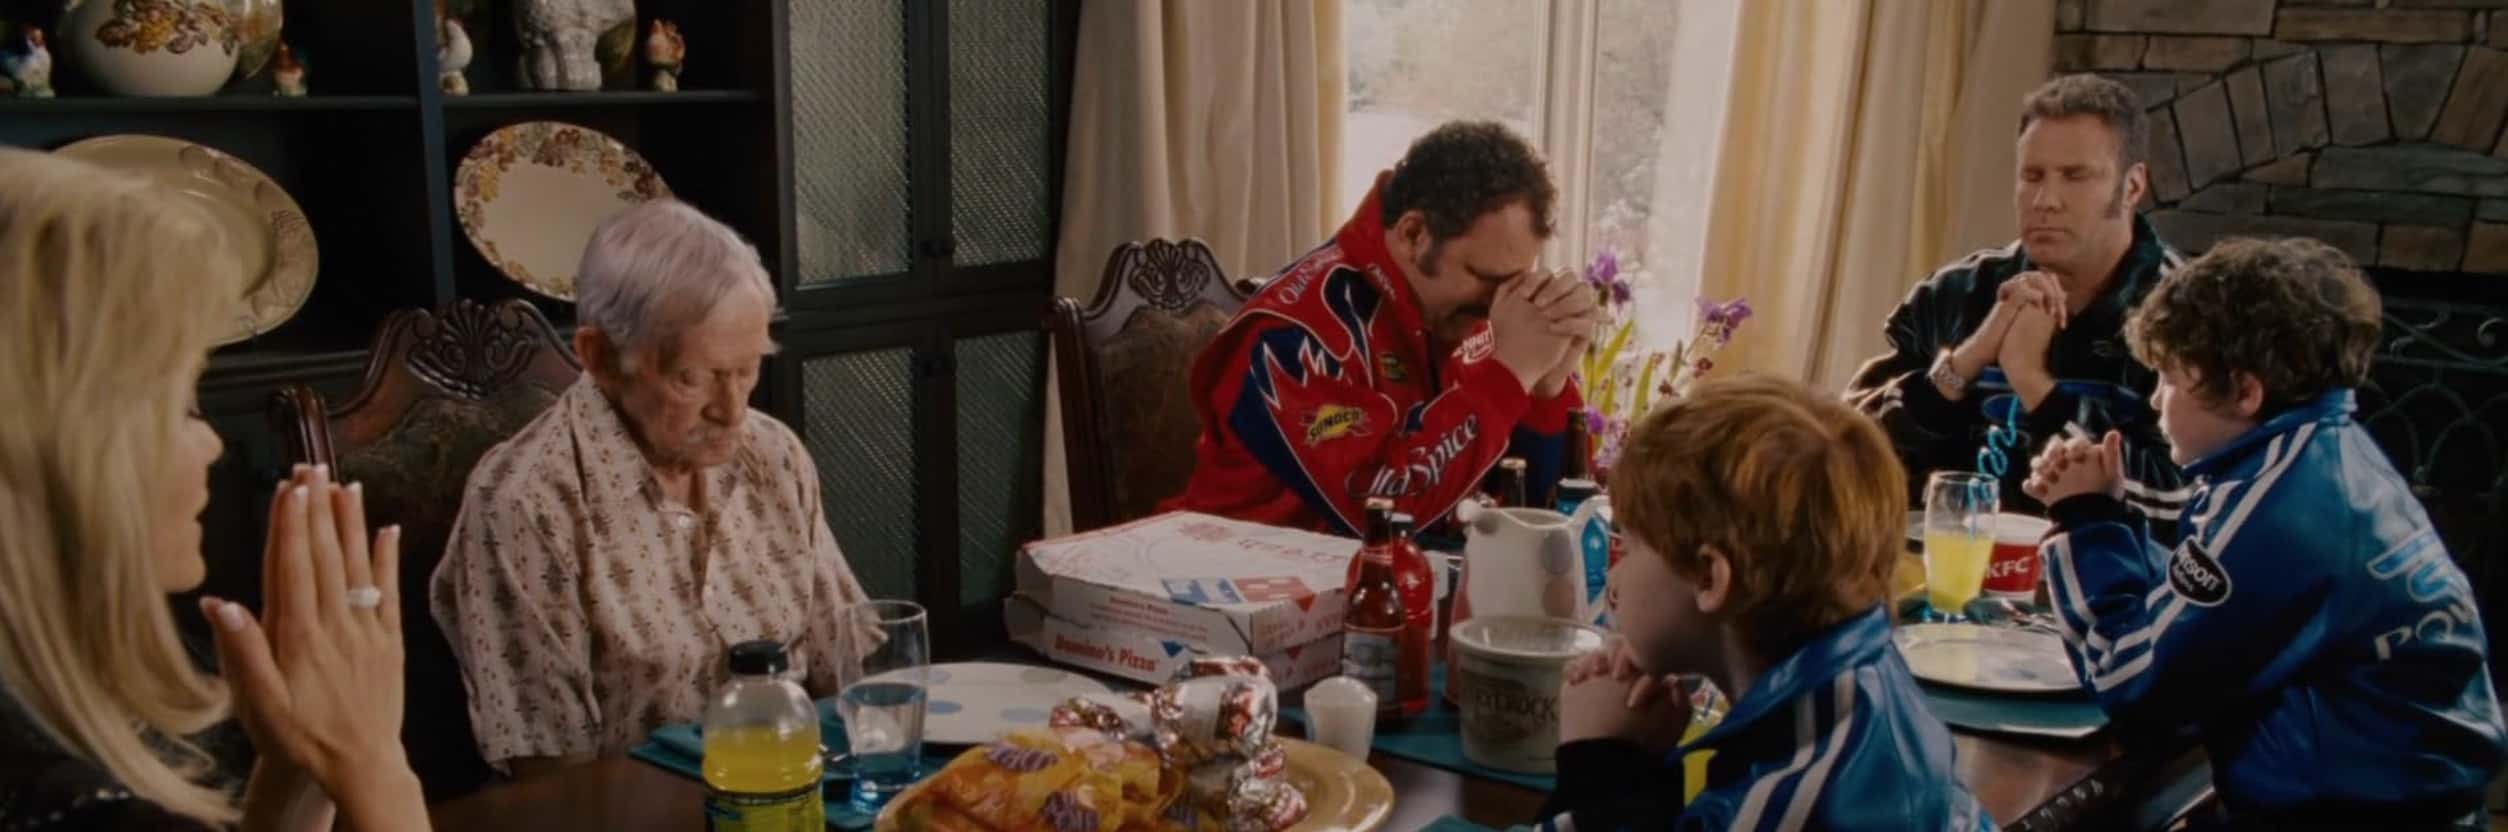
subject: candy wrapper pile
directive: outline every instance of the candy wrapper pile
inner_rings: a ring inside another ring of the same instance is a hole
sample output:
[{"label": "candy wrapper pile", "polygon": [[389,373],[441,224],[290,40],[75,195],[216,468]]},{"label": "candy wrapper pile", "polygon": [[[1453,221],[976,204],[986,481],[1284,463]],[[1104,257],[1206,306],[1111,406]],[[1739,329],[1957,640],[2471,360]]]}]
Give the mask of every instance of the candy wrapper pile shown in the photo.
[{"label": "candy wrapper pile", "polygon": [[1286,753],[1271,733],[1278,715],[1277,692],[1263,665],[1253,658],[1195,659],[1172,685],[1123,697],[1072,699],[1053,709],[1048,729],[1017,732],[964,753],[895,809],[904,829],[1000,832],[1147,832],[1155,829],[1194,832],[1279,832],[1296,824],[1308,813],[1305,798],[1286,778]]}]

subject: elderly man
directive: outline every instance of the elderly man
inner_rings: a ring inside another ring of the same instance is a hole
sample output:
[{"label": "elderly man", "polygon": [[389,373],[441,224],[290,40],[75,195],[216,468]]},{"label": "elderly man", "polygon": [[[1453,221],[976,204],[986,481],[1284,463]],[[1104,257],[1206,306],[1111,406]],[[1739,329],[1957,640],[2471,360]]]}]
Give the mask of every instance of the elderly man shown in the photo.
[{"label": "elderly man", "polygon": [[2127,463],[2136,502],[2156,519],[2174,520],[2183,480],[2148,402],[2157,375],[2131,358],[2119,335],[2126,315],[2167,272],[2183,262],[2133,210],[2148,187],[2142,107],[2128,88],[2095,75],[2073,75],[2052,80],[2023,100],[2013,207],[2023,236],[2005,247],[1976,252],[1941,269],[1915,288],[1884,325],[1892,351],[1864,365],[1846,395],[1887,429],[1911,477],[1910,495],[1921,500],[1923,478],[1937,470],[1974,470],[1994,427],[2018,428],[2006,452],[2003,501],[2009,507],[2037,507],[2019,488],[2035,447],[2075,426],[2094,436],[2115,428],[2127,437]]},{"label": "elderly man", "polygon": [[726,677],[728,645],[761,637],[787,642],[814,695],[834,695],[843,660],[833,628],[838,607],[864,597],[823,517],[815,465],[791,429],[745,408],[764,356],[774,349],[768,333],[774,292],[755,251],[733,231],[684,204],[665,200],[627,209],[601,225],[587,246],[578,281],[580,324],[574,344],[588,372],[546,412],[485,456],[473,472],[443,561],[432,577],[432,611],[462,665],[479,751],[491,764],[517,775],[627,749],[660,724],[699,719],[709,696]]},{"label": "elderly man", "polygon": [[1557,475],[1568,413],[1579,402],[1570,377],[1602,314],[1593,293],[1579,280],[1535,271],[1557,193],[1542,160],[1528,144],[1497,123],[1446,123],[1417,140],[1330,241],[1286,268],[1263,288],[1196,359],[1190,382],[1202,429],[1193,479],[1169,507],[1356,536],[1365,499],[1384,496],[1426,524],[1442,519],[1508,453],[1527,458],[1527,493],[1539,495]]}]

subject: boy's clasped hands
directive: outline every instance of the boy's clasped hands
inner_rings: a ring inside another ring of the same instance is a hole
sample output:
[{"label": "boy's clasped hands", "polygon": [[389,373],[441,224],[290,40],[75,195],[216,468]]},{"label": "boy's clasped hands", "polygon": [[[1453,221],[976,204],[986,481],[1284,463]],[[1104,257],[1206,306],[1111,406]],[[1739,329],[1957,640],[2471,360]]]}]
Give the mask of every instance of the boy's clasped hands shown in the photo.
[{"label": "boy's clasped hands", "polygon": [[1637,666],[1626,642],[1615,637],[1605,649],[1571,661],[1565,669],[1565,689],[1560,701],[1560,743],[1613,737],[1631,742],[1651,753],[1662,754],[1677,746],[1693,715],[1692,705],[1676,675],[1652,675]]}]

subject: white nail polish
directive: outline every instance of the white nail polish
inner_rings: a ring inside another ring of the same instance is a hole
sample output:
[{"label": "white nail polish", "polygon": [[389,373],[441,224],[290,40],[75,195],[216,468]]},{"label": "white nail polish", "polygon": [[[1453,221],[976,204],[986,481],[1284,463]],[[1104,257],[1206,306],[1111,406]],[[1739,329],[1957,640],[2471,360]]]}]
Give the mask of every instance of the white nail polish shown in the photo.
[{"label": "white nail polish", "polygon": [[243,611],[238,605],[227,602],[219,602],[216,614],[222,626],[228,630],[239,632],[244,629],[246,622]]}]

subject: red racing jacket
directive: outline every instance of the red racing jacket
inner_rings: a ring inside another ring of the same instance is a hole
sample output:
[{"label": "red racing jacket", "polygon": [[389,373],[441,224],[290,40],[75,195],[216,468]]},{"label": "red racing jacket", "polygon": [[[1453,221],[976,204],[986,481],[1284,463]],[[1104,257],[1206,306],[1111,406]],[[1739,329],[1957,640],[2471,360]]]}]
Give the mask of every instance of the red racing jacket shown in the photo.
[{"label": "red racing jacket", "polygon": [[1356,536],[1368,497],[1388,497],[1425,528],[1443,518],[1509,453],[1527,460],[1527,494],[1547,494],[1558,475],[1568,412],[1581,404],[1573,385],[1557,397],[1537,401],[1493,355],[1494,341],[1486,321],[1451,354],[1434,355],[1418,299],[1383,244],[1383,226],[1378,218],[1381,181],[1332,240],[1287,267],[1264,286],[1196,358],[1190,383],[1201,428],[1194,474],[1185,491],[1164,506],[1268,524]]}]

